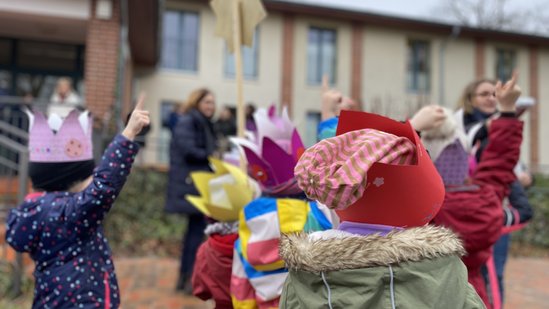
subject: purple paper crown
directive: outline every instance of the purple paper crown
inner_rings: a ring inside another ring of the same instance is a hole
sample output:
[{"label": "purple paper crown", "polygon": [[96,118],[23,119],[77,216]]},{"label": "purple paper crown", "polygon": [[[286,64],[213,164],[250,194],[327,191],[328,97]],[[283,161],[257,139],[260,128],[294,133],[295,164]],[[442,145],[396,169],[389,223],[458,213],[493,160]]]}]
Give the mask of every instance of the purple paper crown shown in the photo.
[{"label": "purple paper crown", "polygon": [[92,121],[89,112],[80,112],[76,110],[72,110],[64,120],[56,114],[51,114],[48,120],[41,112],[28,113],[30,121],[29,138],[29,153],[31,162],[54,163],[93,160],[92,137]]},{"label": "purple paper crown", "polygon": [[468,176],[469,160],[469,156],[459,139],[457,139],[452,143],[451,143],[444,148],[434,163],[446,186],[459,185],[463,185]]},{"label": "purple paper crown", "polygon": [[260,183],[265,193],[276,195],[292,195],[302,192],[297,185],[294,175],[294,169],[305,148],[301,138],[297,130],[289,117],[285,107],[281,116],[277,116],[275,106],[271,106],[268,110],[263,108],[256,111],[254,118],[257,125],[257,134],[255,141],[251,142],[240,139],[233,139],[233,142],[240,146],[248,162],[248,171],[249,175]]}]

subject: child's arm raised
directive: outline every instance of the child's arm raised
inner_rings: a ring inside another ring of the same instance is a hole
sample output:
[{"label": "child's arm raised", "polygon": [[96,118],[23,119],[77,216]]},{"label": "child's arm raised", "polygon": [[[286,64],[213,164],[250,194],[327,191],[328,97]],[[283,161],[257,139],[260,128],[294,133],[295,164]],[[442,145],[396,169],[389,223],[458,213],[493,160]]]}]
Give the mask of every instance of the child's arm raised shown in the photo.
[{"label": "child's arm raised", "polygon": [[126,127],[121,134],[117,135],[105,151],[100,163],[94,171],[93,178],[91,184],[87,186],[85,190],[77,194],[70,205],[67,205],[66,214],[67,220],[76,224],[76,233],[85,231],[80,226],[86,229],[96,226],[100,224],[104,216],[110,209],[114,201],[120,192],[128,176],[135,157],[137,154],[139,147],[133,140],[143,127],[149,124],[149,112],[143,110],[144,95],[141,95]]},{"label": "child's arm raised", "polygon": [[490,122],[489,130],[488,145],[482,154],[477,168],[473,176],[475,181],[485,184],[493,185],[499,198],[502,199],[509,194],[509,185],[516,179],[513,169],[517,163],[520,155],[520,146],[522,142],[522,137],[523,123],[517,119],[515,114],[516,108],[516,101],[522,92],[516,84],[518,74],[514,73],[512,79],[503,85],[499,81],[496,87],[496,92],[500,105],[501,117]]}]

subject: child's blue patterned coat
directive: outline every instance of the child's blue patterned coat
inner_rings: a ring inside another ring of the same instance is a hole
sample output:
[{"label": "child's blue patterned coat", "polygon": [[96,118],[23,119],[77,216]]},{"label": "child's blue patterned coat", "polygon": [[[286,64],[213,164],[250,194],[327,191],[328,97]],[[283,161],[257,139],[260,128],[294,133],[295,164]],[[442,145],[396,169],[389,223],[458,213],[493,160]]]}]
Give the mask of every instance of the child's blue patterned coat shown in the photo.
[{"label": "child's blue patterned coat", "polygon": [[138,145],[119,134],[106,150],[99,166],[95,169],[92,182],[84,191],[76,193],[62,192],[50,192],[31,197],[16,209],[12,210],[8,218],[6,238],[8,243],[19,252],[29,252],[36,265],[34,273],[35,281],[35,291],[33,308],[118,308],[120,301],[117,281],[111,255],[111,250],[103,233],[101,223],[123,186],[138,150]]}]

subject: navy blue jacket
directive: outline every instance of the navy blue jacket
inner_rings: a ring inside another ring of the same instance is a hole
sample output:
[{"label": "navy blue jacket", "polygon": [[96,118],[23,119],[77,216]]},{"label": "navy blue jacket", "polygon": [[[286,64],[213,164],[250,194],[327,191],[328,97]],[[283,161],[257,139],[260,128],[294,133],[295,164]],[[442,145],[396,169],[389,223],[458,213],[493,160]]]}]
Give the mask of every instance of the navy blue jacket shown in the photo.
[{"label": "navy blue jacket", "polygon": [[7,220],[6,240],[16,251],[29,253],[36,265],[34,273],[35,285],[33,308],[118,308],[120,301],[119,291],[110,249],[102,230],[102,222],[122,188],[130,170],[139,146],[118,134],[106,150],[99,165],[94,171],[92,183],[83,191],[78,193],[60,192],[52,192],[32,194],[18,208],[11,211]]},{"label": "navy blue jacket", "polygon": [[212,123],[196,109],[192,109],[179,118],[175,127],[170,144],[170,167],[168,177],[167,191],[165,208],[167,212],[172,213],[195,214],[201,214],[191,203],[186,200],[185,196],[189,194],[194,195],[199,195],[189,174],[195,171],[211,171],[209,166],[208,157],[213,154],[216,149],[216,140]]}]

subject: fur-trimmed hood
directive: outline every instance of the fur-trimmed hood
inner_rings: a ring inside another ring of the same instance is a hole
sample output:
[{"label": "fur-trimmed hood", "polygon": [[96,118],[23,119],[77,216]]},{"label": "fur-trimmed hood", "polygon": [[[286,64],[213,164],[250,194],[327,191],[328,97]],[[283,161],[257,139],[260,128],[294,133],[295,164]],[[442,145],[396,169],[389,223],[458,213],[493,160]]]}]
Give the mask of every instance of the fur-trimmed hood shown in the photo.
[{"label": "fur-trimmed hood", "polygon": [[391,232],[385,236],[376,234],[365,236],[358,235],[336,230],[331,230],[309,234],[302,233],[286,235],[282,237],[280,245],[280,254],[289,269],[307,271],[316,273],[321,272],[392,265],[407,262],[415,262],[423,260],[455,255],[460,256],[465,254],[463,246],[457,235],[447,228],[432,226],[426,226]]}]

